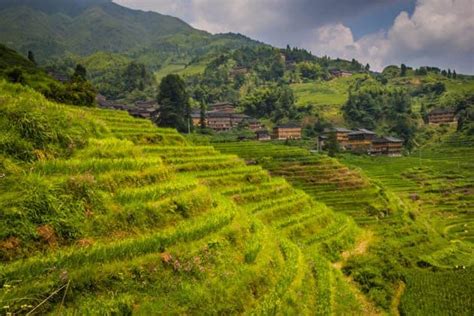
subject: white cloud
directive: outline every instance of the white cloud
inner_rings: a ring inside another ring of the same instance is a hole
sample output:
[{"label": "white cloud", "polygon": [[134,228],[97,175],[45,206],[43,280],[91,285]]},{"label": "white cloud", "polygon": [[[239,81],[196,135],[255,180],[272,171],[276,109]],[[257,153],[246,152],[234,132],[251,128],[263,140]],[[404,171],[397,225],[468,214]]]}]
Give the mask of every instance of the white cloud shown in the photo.
[{"label": "white cloud", "polygon": [[355,58],[365,63],[370,63],[373,69],[381,70],[385,65],[405,63],[416,66],[427,65],[437,65],[444,68],[454,68],[469,73],[474,73],[474,2],[470,0],[419,0],[411,17],[405,12],[401,12],[397,17],[388,32],[381,32],[364,36],[358,40],[354,40],[351,29],[341,24],[330,24],[314,29],[311,47],[313,53],[344,58]]}]

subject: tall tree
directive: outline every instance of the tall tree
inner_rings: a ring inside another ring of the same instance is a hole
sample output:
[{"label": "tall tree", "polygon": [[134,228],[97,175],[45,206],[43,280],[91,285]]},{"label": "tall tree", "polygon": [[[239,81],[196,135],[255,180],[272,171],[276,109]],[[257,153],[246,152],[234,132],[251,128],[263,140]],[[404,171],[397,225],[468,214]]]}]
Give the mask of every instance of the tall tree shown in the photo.
[{"label": "tall tree", "polygon": [[184,80],[179,75],[171,74],[163,78],[160,84],[157,100],[160,105],[159,115],[157,119],[158,126],[177,128],[176,129],[181,132],[187,132],[190,125],[190,108],[188,96]]},{"label": "tall tree", "polygon": [[76,80],[80,80],[85,81],[87,76],[87,72],[86,68],[82,65],[81,64],[77,64],[75,70],[73,77]]},{"label": "tall tree", "polygon": [[338,153],[340,152],[340,146],[338,140],[337,142],[337,137],[336,133],[330,133],[328,137],[327,144],[328,155],[331,157],[333,157]]},{"label": "tall tree", "polygon": [[407,67],[405,64],[401,64],[401,67],[400,76],[404,76],[406,75]]},{"label": "tall tree", "polygon": [[31,51],[28,51],[28,60],[32,62],[32,63],[36,65],[36,61],[34,55],[35,54]]}]

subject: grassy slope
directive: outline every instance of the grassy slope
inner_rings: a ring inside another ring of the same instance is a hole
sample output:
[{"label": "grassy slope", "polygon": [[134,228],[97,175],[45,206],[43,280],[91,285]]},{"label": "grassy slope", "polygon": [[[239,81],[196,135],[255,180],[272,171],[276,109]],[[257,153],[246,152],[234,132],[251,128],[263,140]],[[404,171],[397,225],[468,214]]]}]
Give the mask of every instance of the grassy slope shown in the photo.
[{"label": "grassy slope", "polygon": [[[359,78],[362,78],[366,75],[355,75],[351,77],[341,78],[336,78],[329,81],[322,81],[293,84],[291,86],[297,99],[297,105],[303,106],[311,104],[315,106],[315,112],[325,119],[338,124],[344,124],[341,110],[341,106],[347,101],[349,88],[352,83]],[[417,87],[422,84],[441,82],[445,84],[447,94],[456,93],[460,93],[474,90],[474,81],[471,77],[465,78],[450,79],[439,75],[432,74],[425,76],[416,76],[412,74],[405,77],[396,77],[389,80],[388,85],[412,89]],[[413,111],[419,111],[421,106],[420,100],[416,97],[413,101]]]},{"label": "grassy slope", "polygon": [[[0,184],[0,204],[3,211],[0,245],[2,265],[0,269],[0,302],[4,312],[24,313],[36,307],[38,313],[125,313],[148,314],[156,312],[198,314],[230,313],[283,314],[341,313],[344,309],[362,313],[353,293],[331,271],[330,260],[338,260],[340,252],[351,245],[359,231],[349,218],[334,213],[280,178],[272,178],[261,167],[249,166],[235,156],[221,154],[211,147],[189,145],[176,131],[153,127],[150,122],[131,118],[126,113],[93,109],[85,110],[48,102],[37,93],[19,86],[0,83],[3,100],[1,128],[11,130],[0,139],[2,177]],[[346,302],[345,307],[335,304],[342,292]],[[26,157],[15,155],[17,147],[30,154]],[[34,127],[42,127],[36,134],[28,133]]]},{"label": "grassy slope", "polygon": [[7,71],[11,70],[15,67],[22,70],[25,81],[28,85],[36,89],[41,89],[46,88],[48,84],[55,82],[55,80],[50,77],[42,70],[36,67],[34,64],[24,57],[20,55],[15,51],[1,44],[0,45],[0,78],[5,77]]},{"label": "grassy slope", "polygon": [[[353,156],[344,156],[343,163],[362,168],[349,170],[344,164],[323,156],[311,155],[304,149],[267,143],[224,143],[215,145],[224,152],[234,153],[249,160],[255,160],[276,174],[283,176],[294,185],[337,210],[353,216],[358,223],[375,232],[374,248],[369,248],[366,261],[360,261],[373,266],[389,258],[379,258],[385,253],[381,250],[388,246],[395,259],[398,251],[411,261],[403,263],[402,274],[408,283],[399,308],[406,314],[443,314],[455,310],[462,315],[468,315],[474,308],[472,302],[465,294],[465,287],[472,288],[472,269],[463,272],[462,266],[472,266],[473,250],[472,242],[473,220],[471,211],[473,207],[472,190],[473,183],[472,162],[465,159],[474,154],[466,138],[461,141],[447,137],[443,145],[424,149],[421,162],[423,167],[419,168],[419,156],[396,158]],[[356,279],[363,272],[375,291],[367,293],[380,303],[384,301],[377,297],[378,280],[370,280],[371,268],[363,264],[360,271],[354,270]],[[447,272],[436,273],[429,269],[423,270],[417,268],[418,262],[425,262]],[[397,292],[394,284],[391,296],[397,310]],[[442,292],[436,291],[436,285],[446,282],[447,290]],[[414,192],[418,200],[414,201],[409,197]],[[424,296],[419,293],[419,288],[425,288]]]},{"label": "grassy slope", "polygon": [[467,158],[474,155],[472,139],[461,139],[449,135],[435,144],[431,144],[411,156],[394,159],[345,156],[344,162],[359,168],[370,177],[380,182],[382,186],[396,193],[407,206],[413,218],[442,238],[432,239],[430,247],[419,248],[418,260],[446,272],[423,271],[418,269],[407,271],[407,289],[402,297],[400,309],[406,314],[423,314],[442,315],[448,313],[463,315],[473,314],[474,304],[464,294],[471,292],[474,285],[472,267],[474,263],[474,219],[472,212],[474,201],[472,189],[474,185],[473,163]]}]

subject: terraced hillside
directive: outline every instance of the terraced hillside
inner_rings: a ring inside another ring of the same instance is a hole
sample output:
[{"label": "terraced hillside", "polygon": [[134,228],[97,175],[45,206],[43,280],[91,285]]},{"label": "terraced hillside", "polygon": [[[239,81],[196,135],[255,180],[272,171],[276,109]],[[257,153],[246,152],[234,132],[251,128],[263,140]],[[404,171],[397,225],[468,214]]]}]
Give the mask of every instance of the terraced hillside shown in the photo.
[{"label": "terraced hillside", "polygon": [[377,180],[381,185],[397,194],[410,209],[410,216],[449,242],[442,243],[431,241],[432,247],[426,249],[420,248],[418,265],[426,269],[414,269],[406,274],[407,289],[401,299],[401,309],[406,315],[410,313],[440,315],[444,314],[469,315],[474,312],[474,305],[471,294],[474,290],[474,274],[472,269],[474,254],[474,200],[473,189],[474,185],[473,162],[474,150],[472,137],[448,134],[438,144],[431,144],[411,156],[394,159],[379,157],[375,158],[348,156],[344,157],[344,162],[359,168],[370,177]]},{"label": "terraced hillside", "polygon": [[397,159],[392,159],[380,157],[374,158],[347,156],[343,161],[360,168],[368,175],[397,194],[417,211],[417,215],[429,219],[441,234],[452,240],[460,240],[472,243],[474,239],[474,219],[472,211],[474,207],[474,161],[468,157],[474,157],[474,142],[467,140],[462,141],[455,138],[440,145],[431,145],[412,155]]},{"label": "terraced hillside", "polygon": [[0,304],[3,313],[72,314],[169,314],[362,314],[364,310],[353,289],[330,263],[339,259],[342,251],[352,246],[359,232],[351,218],[333,212],[281,178],[273,178],[259,166],[248,166],[236,156],[219,153],[211,146],[192,146],[173,130],[156,128],[150,122],[131,118],[126,113],[94,109],[85,110],[48,102],[38,94],[23,87],[0,83],[2,94],[0,127],[10,133],[3,133],[1,138],[0,219]]},{"label": "terraced hillside", "polygon": [[275,175],[282,176],[294,185],[312,196],[318,201],[323,202],[334,210],[352,216],[360,224],[372,224],[382,220],[391,220],[399,215],[396,206],[390,205],[394,203],[384,190],[370,182],[367,178],[343,165],[336,160],[325,155],[312,154],[308,150],[301,148],[269,143],[255,142],[240,142],[238,143],[215,143],[216,148],[225,153],[234,153],[250,161],[258,162],[268,169]]},{"label": "terraced hillside", "polygon": [[[472,299],[465,293],[471,293],[474,286],[472,268],[474,254],[472,244],[472,219],[473,201],[471,192],[474,178],[472,174],[472,161],[465,158],[473,155],[472,147],[468,147],[469,139],[464,139],[424,149],[420,160],[418,153],[412,156],[400,158],[352,156],[344,156],[342,162],[322,155],[312,154],[306,149],[274,143],[241,142],[237,143],[215,143],[222,152],[238,154],[252,164],[258,163],[271,170],[272,174],[283,176],[291,183],[334,209],[352,216],[358,222],[375,234],[364,243],[371,242],[364,254],[350,258],[343,265],[344,272],[356,281],[362,291],[384,309],[407,315],[444,315],[452,313],[459,315],[470,315],[474,310]],[[437,289],[440,284],[444,284],[444,291]]]}]

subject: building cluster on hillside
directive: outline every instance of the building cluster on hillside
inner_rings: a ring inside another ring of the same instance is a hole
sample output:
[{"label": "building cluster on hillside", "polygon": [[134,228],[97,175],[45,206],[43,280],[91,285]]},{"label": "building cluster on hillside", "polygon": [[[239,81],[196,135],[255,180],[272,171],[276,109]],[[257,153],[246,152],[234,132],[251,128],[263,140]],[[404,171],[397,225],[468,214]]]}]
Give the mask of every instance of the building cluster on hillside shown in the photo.
[{"label": "building cluster on hillside", "polygon": [[450,124],[457,123],[455,110],[453,109],[444,109],[438,108],[430,111],[428,115],[428,123],[431,124]]},{"label": "building cluster on hillside", "polygon": [[379,137],[372,131],[365,129],[350,130],[342,127],[331,128],[325,129],[323,135],[319,137],[320,146],[322,147],[326,146],[330,137],[333,137],[342,149],[358,153],[366,153],[374,155],[401,156],[403,148],[403,140],[394,137],[386,136]]},{"label": "building cluster on hillside", "polygon": [[[210,105],[209,110],[205,112],[204,123],[206,127],[218,132],[228,131],[241,126],[255,132],[257,139],[263,141],[273,139],[279,140],[296,139],[301,139],[301,134],[302,130],[300,126],[291,124],[276,126],[271,134],[260,121],[250,116],[236,112],[235,106],[231,103],[227,102],[223,102]],[[196,111],[191,114],[193,125],[197,127],[201,125],[201,115],[200,111]]]},{"label": "building cluster on hillside", "polygon": [[152,100],[150,101],[138,101],[133,105],[127,105],[119,103],[114,101],[108,100],[102,95],[98,95],[96,98],[97,104],[98,102],[99,107],[109,109],[122,110],[127,111],[131,116],[139,118],[151,119],[158,115],[159,106],[157,102]]},{"label": "building cluster on hillside", "polygon": [[[259,120],[244,114],[237,113],[234,104],[227,102],[219,103],[211,105],[209,111],[206,111],[204,117],[204,123],[206,127],[218,132],[231,130],[240,126],[244,126],[253,131],[257,131],[263,128],[263,126]],[[192,121],[194,126],[200,126],[201,122],[201,115],[200,111],[196,111],[191,114]]]}]

